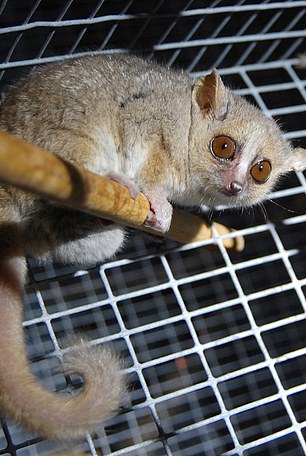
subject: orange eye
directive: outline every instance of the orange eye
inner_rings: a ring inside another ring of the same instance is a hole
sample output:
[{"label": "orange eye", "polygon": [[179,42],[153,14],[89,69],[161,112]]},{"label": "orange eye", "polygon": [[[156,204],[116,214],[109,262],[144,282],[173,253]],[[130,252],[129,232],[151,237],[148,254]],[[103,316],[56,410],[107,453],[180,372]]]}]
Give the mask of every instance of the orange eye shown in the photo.
[{"label": "orange eye", "polygon": [[212,154],[212,155],[219,159],[224,160],[230,160],[232,159],[236,149],[236,144],[234,140],[228,136],[222,135],[218,136],[217,136],[211,141],[210,146],[210,150]]},{"label": "orange eye", "polygon": [[258,183],[265,183],[268,179],[271,173],[272,169],[271,163],[267,160],[262,160],[257,163],[250,169],[250,173],[254,180]]}]

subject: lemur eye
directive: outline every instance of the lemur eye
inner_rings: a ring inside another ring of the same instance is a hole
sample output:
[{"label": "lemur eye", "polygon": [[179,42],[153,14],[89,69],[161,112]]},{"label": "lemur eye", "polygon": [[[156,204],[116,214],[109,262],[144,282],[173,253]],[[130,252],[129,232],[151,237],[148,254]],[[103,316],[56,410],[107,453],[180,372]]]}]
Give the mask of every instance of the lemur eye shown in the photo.
[{"label": "lemur eye", "polygon": [[258,183],[265,183],[268,179],[271,173],[272,169],[272,167],[270,161],[266,160],[261,160],[263,161],[260,161],[251,167],[253,168],[250,169],[250,173],[254,180]]},{"label": "lemur eye", "polygon": [[223,135],[219,135],[221,136],[217,136],[211,141],[210,146],[210,150],[213,156],[218,159],[225,160],[230,160],[232,159],[236,149],[236,143],[231,137]]}]

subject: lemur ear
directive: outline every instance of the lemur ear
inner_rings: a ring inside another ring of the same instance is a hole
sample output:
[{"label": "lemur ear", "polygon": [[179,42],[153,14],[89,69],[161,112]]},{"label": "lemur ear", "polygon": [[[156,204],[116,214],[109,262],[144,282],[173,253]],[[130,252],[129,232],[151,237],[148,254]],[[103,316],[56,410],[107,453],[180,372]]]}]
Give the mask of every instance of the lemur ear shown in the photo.
[{"label": "lemur ear", "polygon": [[292,156],[290,156],[290,170],[297,171],[304,171],[306,168],[306,149],[300,148],[295,148],[293,152]]},{"label": "lemur ear", "polygon": [[224,120],[227,115],[228,101],[228,92],[224,85],[220,76],[218,72],[214,69],[211,73],[203,78],[197,80],[194,85],[193,94],[194,99],[200,109],[204,114],[209,113],[213,115],[216,119],[220,120]]}]

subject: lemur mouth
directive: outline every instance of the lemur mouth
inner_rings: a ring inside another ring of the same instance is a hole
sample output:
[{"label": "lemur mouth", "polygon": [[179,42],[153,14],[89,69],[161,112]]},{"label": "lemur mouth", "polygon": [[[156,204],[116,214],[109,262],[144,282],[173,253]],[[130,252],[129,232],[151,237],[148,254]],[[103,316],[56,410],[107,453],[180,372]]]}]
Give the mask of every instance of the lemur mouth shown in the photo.
[{"label": "lemur mouth", "polygon": [[220,193],[228,197],[234,197],[238,195],[235,195],[227,190],[226,189],[222,189],[221,191],[220,189]]},{"label": "lemur mouth", "polygon": [[239,194],[237,194],[233,193],[226,189],[222,189],[221,188],[220,193],[223,195],[230,198],[234,198],[234,196],[237,200],[239,198]]}]

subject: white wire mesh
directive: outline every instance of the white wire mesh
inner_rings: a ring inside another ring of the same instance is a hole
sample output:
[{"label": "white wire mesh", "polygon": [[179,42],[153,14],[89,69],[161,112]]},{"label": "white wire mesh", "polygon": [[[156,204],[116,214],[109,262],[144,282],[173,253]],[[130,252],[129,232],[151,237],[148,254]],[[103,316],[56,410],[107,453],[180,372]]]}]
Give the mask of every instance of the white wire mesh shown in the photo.
[{"label": "white wire mesh", "polygon": [[[64,390],[69,382],[79,386],[79,378],[66,379],[59,370],[63,339],[67,333],[82,332],[94,343],[111,342],[122,355],[131,386],[129,402],[118,416],[110,420],[93,435],[73,448],[94,455],[122,455],[235,456],[276,455],[297,456],[306,454],[306,403],[305,236],[305,175],[298,174],[285,179],[266,204],[266,214],[256,209],[242,214],[216,212],[213,217],[237,229],[237,235],[245,236],[246,248],[242,253],[226,251],[220,239],[216,239],[216,247],[212,249],[212,241],[183,246],[170,242],[158,242],[135,233],[120,256],[115,260],[80,271],[70,266],[50,265],[41,268],[30,258],[31,275],[25,298],[25,332],[33,370],[47,388],[58,391]],[[103,1],[6,0],[0,5],[1,86],[14,82],[34,65],[90,52],[124,52],[135,50],[168,64],[185,68],[196,76],[214,66],[219,67],[225,81],[282,123],[288,138],[306,148],[306,71],[295,67],[297,53],[305,50],[306,1],[169,1],[142,2],[137,0]],[[0,454],[32,455],[53,453],[61,448],[30,435],[12,423],[4,423],[0,435]]]}]

